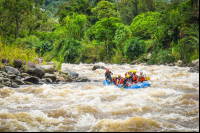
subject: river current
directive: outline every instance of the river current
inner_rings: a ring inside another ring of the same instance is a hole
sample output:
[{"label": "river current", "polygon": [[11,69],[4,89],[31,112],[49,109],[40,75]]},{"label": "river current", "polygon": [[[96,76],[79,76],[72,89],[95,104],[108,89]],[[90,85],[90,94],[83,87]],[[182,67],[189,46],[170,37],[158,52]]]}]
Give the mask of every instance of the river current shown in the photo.
[{"label": "river current", "polygon": [[68,83],[53,85],[45,85],[21,86],[17,89],[6,87],[0,89],[0,132],[16,132],[20,131],[25,132],[68,132],[72,131],[103,132],[182,132],[199,132],[199,73],[187,73],[190,67],[164,66],[153,65],[147,66],[142,64],[138,65],[130,65],[126,64],[122,65],[112,64],[96,63],[96,65],[104,66],[112,71],[116,75],[120,74],[124,76],[125,72],[136,69],[139,73],[141,69],[150,79],[151,87],[147,88],[123,90],[114,86],[103,86],[105,70],[99,69],[92,71],[94,64],[63,64],[61,69],[69,69],[76,72],[81,76],[85,76],[92,80],[100,80],[100,82]]}]

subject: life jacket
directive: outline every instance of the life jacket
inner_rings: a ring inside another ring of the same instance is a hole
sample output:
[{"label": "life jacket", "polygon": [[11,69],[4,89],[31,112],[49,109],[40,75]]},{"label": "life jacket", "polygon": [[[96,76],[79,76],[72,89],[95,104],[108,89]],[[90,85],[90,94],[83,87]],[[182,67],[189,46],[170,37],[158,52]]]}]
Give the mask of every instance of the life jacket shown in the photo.
[{"label": "life jacket", "polygon": [[145,79],[143,75],[139,80],[141,82],[145,81]]},{"label": "life jacket", "polygon": [[124,80],[125,79],[121,77],[119,80],[119,84],[122,84]]},{"label": "life jacket", "polygon": [[113,77],[112,82],[112,83],[116,84],[117,83],[117,79],[116,78],[114,79]]},{"label": "life jacket", "polygon": [[138,76],[137,75],[133,75],[133,82],[136,82],[138,80]]}]

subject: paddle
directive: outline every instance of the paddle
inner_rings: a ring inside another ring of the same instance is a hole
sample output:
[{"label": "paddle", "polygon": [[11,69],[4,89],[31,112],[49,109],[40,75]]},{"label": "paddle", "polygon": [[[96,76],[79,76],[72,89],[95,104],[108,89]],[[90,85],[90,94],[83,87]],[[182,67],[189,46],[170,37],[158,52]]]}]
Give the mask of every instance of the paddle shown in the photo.
[{"label": "paddle", "polygon": [[145,77],[146,80],[150,80],[150,77]]},{"label": "paddle", "polygon": [[[122,90],[124,87],[128,82],[121,88]],[[133,77],[128,81],[130,82],[133,78]]]}]

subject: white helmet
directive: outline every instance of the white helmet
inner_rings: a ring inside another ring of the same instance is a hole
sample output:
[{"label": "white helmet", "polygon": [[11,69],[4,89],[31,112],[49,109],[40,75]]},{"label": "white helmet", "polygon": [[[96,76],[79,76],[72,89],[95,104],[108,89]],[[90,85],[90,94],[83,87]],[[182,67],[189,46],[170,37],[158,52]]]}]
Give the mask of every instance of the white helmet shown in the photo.
[{"label": "white helmet", "polygon": [[143,71],[141,69],[140,74],[143,74]]}]

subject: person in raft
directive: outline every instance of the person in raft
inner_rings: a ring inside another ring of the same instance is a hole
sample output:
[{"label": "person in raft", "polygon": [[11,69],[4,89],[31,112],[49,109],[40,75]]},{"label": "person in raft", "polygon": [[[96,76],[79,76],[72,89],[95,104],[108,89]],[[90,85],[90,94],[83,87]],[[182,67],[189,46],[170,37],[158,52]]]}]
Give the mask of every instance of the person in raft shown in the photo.
[{"label": "person in raft", "polygon": [[[146,80],[145,79],[146,74],[143,74],[143,71],[141,69],[140,74],[138,77],[137,83],[138,82],[142,83]],[[145,75],[145,76],[144,77],[144,75]]]},{"label": "person in raft", "polygon": [[123,84],[124,78],[120,76],[122,75],[120,74],[119,73],[117,80],[117,84],[115,85],[120,86],[124,85]]},{"label": "person in raft", "polygon": [[117,78],[118,77],[114,76],[113,75],[112,84],[117,85]]},{"label": "person in raft", "polygon": [[138,83],[138,76],[136,75],[137,71],[135,70],[133,70],[133,74],[132,78],[133,76],[132,83],[134,84]]},{"label": "person in raft", "polygon": [[105,74],[105,77],[108,82],[111,82],[112,80],[111,74],[114,74],[110,71],[109,70],[107,67]]},{"label": "person in raft", "polygon": [[126,87],[131,86],[130,81],[129,83],[131,75],[126,75],[126,77],[123,82],[123,86]]}]

